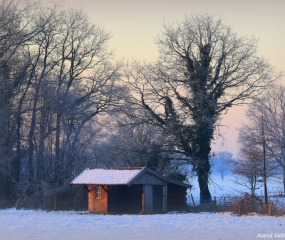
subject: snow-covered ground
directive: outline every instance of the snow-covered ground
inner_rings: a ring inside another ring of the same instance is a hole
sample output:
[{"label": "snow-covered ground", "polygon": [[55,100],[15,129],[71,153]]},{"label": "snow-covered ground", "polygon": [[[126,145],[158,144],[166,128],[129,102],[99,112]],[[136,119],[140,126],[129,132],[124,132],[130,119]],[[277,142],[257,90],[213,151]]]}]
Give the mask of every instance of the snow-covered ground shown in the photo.
[{"label": "snow-covered ground", "polygon": [[[227,213],[201,213],[149,215],[95,215],[84,212],[49,212],[38,210],[22,210],[8,209],[6,210],[0,210],[0,240],[83,240],[87,239],[114,240],[127,239],[144,240],[178,240],[197,239],[201,240],[224,239],[267,239],[271,238],[280,239],[285,239],[285,217],[247,216],[238,217]],[[222,179],[217,173],[211,176],[210,190],[213,197],[233,195],[239,195],[247,191],[245,187],[235,184],[233,176],[229,174]],[[269,183],[269,192],[277,192],[283,189],[281,184],[276,182]],[[193,185],[192,193],[197,204],[199,200],[199,191],[198,184],[193,181]],[[256,191],[258,195],[262,195],[262,187]],[[190,203],[190,195],[188,200]]]},{"label": "snow-covered ground", "polygon": [[37,210],[21,210],[10,209],[6,210],[0,210],[0,240],[72,240],[95,239],[108,240],[125,239],[146,240],[151,239],[156,240],[205,239],[243,239],[272,238],[285,239],[285,217],[273,217],[253,216],[239,217],[228,214],[213,214],[209,213],[191,214],[174,214],[152,215],[95,215],[82,212],[49,212]]}]

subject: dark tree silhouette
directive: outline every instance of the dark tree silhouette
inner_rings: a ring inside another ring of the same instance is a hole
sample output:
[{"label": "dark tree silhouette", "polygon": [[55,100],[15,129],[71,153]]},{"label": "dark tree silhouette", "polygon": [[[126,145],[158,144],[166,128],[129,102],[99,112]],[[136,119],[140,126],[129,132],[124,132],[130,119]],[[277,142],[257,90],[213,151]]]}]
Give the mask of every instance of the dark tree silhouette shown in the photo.
[{"label": "dark tree silhouette", "polygon": [[157,42],[160,52],[159,60],[153,64],[134,64],[128,76],[128,83],[133,92],[132,103],[143,108],[149,115],[148,121],[153,124],[158,124],[175,139],[175,150],[182,152],[191,159],[194,169],[197,174],[200,190],[200,202],[207,202],[211,200],[211,196],[208,186],[208,180],[210,171],[209,156],[211,149],[211,144],[218,121],[222,113],[232,106],[243,104],[248,99],[257,95],[276,78],[269,64],[256,54],[256,39],[239,37],[230,28],[223,24],[221,20],[215,20],[211,15],[195,15],[186,19],[176,26],[164,24],[162,33]]}]

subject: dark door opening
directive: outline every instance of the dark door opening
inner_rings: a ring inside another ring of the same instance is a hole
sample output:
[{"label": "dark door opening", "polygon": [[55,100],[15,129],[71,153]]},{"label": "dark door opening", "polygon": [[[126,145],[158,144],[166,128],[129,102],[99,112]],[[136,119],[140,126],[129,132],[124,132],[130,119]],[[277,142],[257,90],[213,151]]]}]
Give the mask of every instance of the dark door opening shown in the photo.
[{"label": "dark door opening", "polygon": [[142,186],[138,185],[130,186],[130,187],[123,185],[119,186],[112,186],[108,193],[108,212],[112,214],[124,214],[128,213],[137,214],[141,212],[142,208]]}]

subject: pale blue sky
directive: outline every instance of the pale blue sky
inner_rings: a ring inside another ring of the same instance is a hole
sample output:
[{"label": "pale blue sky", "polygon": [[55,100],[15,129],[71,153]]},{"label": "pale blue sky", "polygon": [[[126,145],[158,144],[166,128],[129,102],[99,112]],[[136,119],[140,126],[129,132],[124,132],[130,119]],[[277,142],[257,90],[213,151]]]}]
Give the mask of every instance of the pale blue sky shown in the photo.
[{"label": "pale blue sky", "polygon": [[[110,48],[115,50],[117,59],[155,61],[158,55],[157,49],[154,43],[154,38],[160,33],[163,21],[172,23],[181,22],[185,16],[194,13],[209,13],[221,19],[241,36],[254,36],[259,39],[258,49],[260,54],[264,56],[268,61],[278,69],[285,72],[285,0],[197,0],[101,0],[61,0],[60,2],[65,6],[83,9],[89,16],[92,22],[111,32],[112,38],[109,44]],[[243,118],[243,110],[240,108],[230,110],[223,120],[223,124],[228,125],[228,128],[220,128],[224,134],[225,140],[222,144],[221,139],[217,140],[213,146],[214,151],[229,150],[236,153],[237,149],[236,138],[237,140],[237,132],[236,128],[240,125]],[[285,77],[281,80],[285,85]]]}]

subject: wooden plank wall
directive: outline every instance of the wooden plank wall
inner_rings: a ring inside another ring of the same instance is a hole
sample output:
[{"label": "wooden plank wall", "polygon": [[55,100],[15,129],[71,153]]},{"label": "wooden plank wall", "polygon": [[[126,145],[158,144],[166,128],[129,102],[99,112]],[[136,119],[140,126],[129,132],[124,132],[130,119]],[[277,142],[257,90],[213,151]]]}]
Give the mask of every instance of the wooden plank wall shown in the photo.
[{"label": "wooden plank wall", "polygon": [[[88,196],[88,211],[92,213],[108,213],[108,195],[106,191],[100,186],[101,193],[101,197],[100,199],[96,199],[95,196],[95,189],[96,185],[89,185],[88,188],[89,191]],[[105,189],[107,189],[107,186],[104,186]]]},{"label": "wooden plank wall", "polygon": [[136,185],[134,184],[150,185],[163,185],[166,183],[157,177],[147,172],[146,172],[135,181],[132,184]]}]

